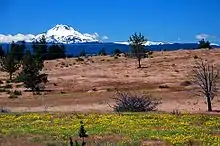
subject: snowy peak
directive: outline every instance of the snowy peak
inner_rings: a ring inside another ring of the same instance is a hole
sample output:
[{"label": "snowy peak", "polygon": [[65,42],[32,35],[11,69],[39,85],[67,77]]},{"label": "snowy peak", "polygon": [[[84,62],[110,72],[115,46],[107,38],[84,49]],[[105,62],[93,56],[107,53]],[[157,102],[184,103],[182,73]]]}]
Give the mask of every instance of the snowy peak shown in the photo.
[{"label": "snowy peak", "polygon": [[45,32],[46,33],[37,34],[36,36],[31,34],[26,34],[28,35],[22,34],[18,34],[13,36],[11,35],[4,35],[0,34],[0,44],[1,42],[5,43],[9,43],[13,41],[17,42],[18,41],[23,41],[30,42],[34,40],[39,40],[43,35],[46,37],[46,41],[49,43],[53,42],[54,43],[61,43],[68,44],[72,43],[91,42],[99,42],[99,36],[97,33],[91,34],[85,33],[83,34],[78,31],[67,25],[59,24],[58,24],[53,27]]},{"label": "snowy peak", "polygon": [[43,35],[45,35],[47,42],[62,43],[68,44],[71,43],[90,42],[99,42],[98,37],[100,36],[96,33],[92,34],[85,33],[87,34],[83,34],[77,31],[71,27],[67,25],[57,24],[57,25],[47,31],[46,33],[38,35],[36,38],[38,40]]},{"label": "snowy peak", "polygon": [[52,30],[56,31],[63,30],[68,30],[72,29],[72,28],[66,25],[58,24],[56,26],[51,29]]},{"label": "snowy peak", "polygon": [[75,30],[73,28],[66,25],[57,24],[56,26],[50,29],[46,32],[46,35],[51,36],[55,35],[60,36],[76,35],[82,35],[82,34]]}]

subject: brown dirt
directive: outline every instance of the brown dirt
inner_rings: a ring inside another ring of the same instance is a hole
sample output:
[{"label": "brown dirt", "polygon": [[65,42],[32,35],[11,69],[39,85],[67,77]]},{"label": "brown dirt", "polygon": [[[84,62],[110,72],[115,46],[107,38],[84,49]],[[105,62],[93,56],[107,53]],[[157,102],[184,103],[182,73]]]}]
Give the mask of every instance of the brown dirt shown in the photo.
[{"label": "brown dirt", "polygon": [[[58,144],[58,143],[50,141],[46,141],[42,140],[34,142],[34,137],[29,136],[23,137],[12,137],[8,136],[6,137],[0,136],[0,146],[45,146],[49,144]],[[117,135],[112,135],[98,136],[94,135],[86,138],[86,145],[106,145],[107,143],[110,144],[117,145],[117,143],[123,140],[127,141],[128,140],[129,142],[129,138],[124,137]],[[140,145],[143,146],[170,146],[170,144],[157,140],[143,140]],[[82,142],[82,139],[80,138],[71,138],[74,144],[76,140],[79,144]],[[66,140],[65,143],[67,145],[69,144],[69,140]]]},{"label": "brown dirt", "polygon": [[[46,110],[51,111],[87,111],[108,112],[112,110],[107,104],[114,104],[114,101],[108,98],[114,94],[114,88],[138,92],[149,92],[153,97],[161,99],[162,103],[158,108],[159,110],[169,112],[175,109],[192,112],[205,112],[207,108],[203,97],[198,97],[193,94],[194,86],[185,84],[184,83],[190,80],[192,67],[195,60],[194,57],[196,55],[216,64],[218,68],[220,64],[220,50],[215,49],[213,50],[194,50],[192,51],[184,50],[165,52],[155,52],[152,58],[143,59],[142,64],[143,68],[139,69],[137,67],[137,61],[131,58],[119,57],[119,59],[114,59],[114,57],[106,56],[100,56],[85,58],[83,62],[77,62],[75,58],[67,59],[61,59],[49,61],[45,61],[45,72],[49,74],[49,82],[47,85],[47,89],[52,91],[46,93],[43,95],[33,95],[27,92],[23,92],[23,95],[16,99],[9,99],[7,93],[0,93],[0,105],[10,109],[13,111],[42,111]],[[220,100],[218,99],[219,93],[213,103],[213,110],[220,110]],[[8,74],[0,73],[1,80],[5,80]],[[19,88],[19,90],[24,90],[23,88]]]},{"label": "brown dirt", "polygon": [[142,142],[141,145],[142,146],[171,146],[171,145],[161,141],[157,140],[146,140]]},{"label": "brown dirt", "polygon": [[0,136],[0,146],[42,146],[42,144],[38,143],[29,142],[31,141],[26,138],[22,137],[17,138],[19,137],[15,138],[17,137],[6,137]]}]

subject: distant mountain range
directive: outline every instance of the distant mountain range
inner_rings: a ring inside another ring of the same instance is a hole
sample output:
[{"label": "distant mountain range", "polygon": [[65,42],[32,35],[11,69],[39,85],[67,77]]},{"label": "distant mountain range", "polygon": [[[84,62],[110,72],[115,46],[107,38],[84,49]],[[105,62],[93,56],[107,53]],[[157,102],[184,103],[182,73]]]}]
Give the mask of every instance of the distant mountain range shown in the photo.
[{"label": "distant mountain range", "polygon": [[[129,47],[129,43],[127,42],[103,42],[103,41],[99,39],[99,35],[97,33],[91,34],[85,33],[81,33],[73,28],[67,25],[57,24],[57,25],[47,31],[46,32],[35,35],[31,34],[19,34],[12,36],[14,35],[6,35],[0,34],[0,42],[5,48],[9,48],[8,44],[14,41],[14,42],[23,41],[27,42],[28,49],[31,44],[29,43],[35,40],[38,40],[44,35],[48,44],[55,43],[60,43],[65,44],[66,49],[68,54],[77,55],[83,49],[89,54],[96,54],[100,49],[105,48],[107,53],[110,54],[112,53],[114,49],[118,48],[122,51],[125,52],[129,52],[130,48]],[[163,42],[147,41],[145,44],[146,48],[150,50],[156,51],[167,50],[190,49],[194,49],[198,48],[198,43],[177,43]],[[219,48],[220,46],[217,44],[210,44],[214,47]]]},{"label": "distant mountain range", "polygon": [[16,42],[18,41],[22,41],[31,42],[34,40],[39,40],[43,35],[46,37],[46,41],[49,43],[61,43],[68,44],[72,43],[91,42],[99,42],[98,37],[99,37],[97,33],[91,34],[85,33],[83,34],[77,31],[71,27],[66,25],[58,24],[57,25],[50,29],[44,33],[39,34],[35,36],[36,35],[30,34],[25,34],[27,35],[22,34],[18,34],[13,36],[11,35],[0,35],[0,42],[7,43],[14,41]]},{"label": "distant mountain range", "polygon": [[[46,37],[46,41],[49,43],[60,43],[65,44],[80,43],[93,42],[97,42],[101,43],[102,42],[99,38],[99,34],[97,33],[91,34],[85,33],[81,33],[73,28],[67,25],[58,24],[52,28],[48,30],[44,33],[36,34],[38,35],[28,34],[18,34],[13,36],[11,35],[4,35],[0,34],[0,43],[9,43],[13,41],[16,41],[14,42],[20,41],[31,42],[35,40],[39,40],[43,35]],[[168,43],[161,42],[157,42],[149,41],[144,45],[153,45],[166,44]],[[113,43],[119,44],[123,44],[127,45],[129,43],[127,42],[115,42]]]}]

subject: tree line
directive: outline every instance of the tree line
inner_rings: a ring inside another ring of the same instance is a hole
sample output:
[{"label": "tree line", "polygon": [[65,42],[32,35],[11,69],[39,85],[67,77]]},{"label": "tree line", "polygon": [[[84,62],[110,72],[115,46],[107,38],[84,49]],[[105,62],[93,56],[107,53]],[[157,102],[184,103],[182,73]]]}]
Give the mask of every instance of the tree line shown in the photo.
[{"label": "tree line", "polygon": [[[46,39],[43,35],[39,41],[36,41],[38,40],[32,42],[32,47],[33,51],[31,54],[35,56],[37,58],[41,58],[44,60],[51,60],[60,58],[64,58],[66,57],[66,53],[65,48],[63,44],[56,44],[54,43],[50,45],[47,44]],[[20,41],[22,42],[16,42],[18,43],[12,42],[10,46],[10,50],[3,51],[5,50],[3,48],[0,44],[0,55],[1,57],[5,57],[9,55],[9,54],[11,55],[13,54],[14,59],[21,61],[25,54],[29,49],[26,48],[26,44],[25,41]]]},{"label": "tree line", "polygon": [[[27,49],[24,41],[16,43],[12,42],[10,50],[4,51],[2,47],[0,47],[0,70],[9,74],[9,78],[8,81],[11,82],[16,81],[25,83],[24,84],[24,86],[34,92],[39,92],[39,91],[44,89],[45,86],[44,86],[47,81],[47,74],[43,73],[42,72],[44,65],[44,60],[48,60],[66,57],[64,45],[52,44],[52,45],[48,47],[47,44],[46,39],[43,35],[38,42],[38,40],[32,42],[32,44],[33,52]],[[14,77],[13,77],[16,72],[18,72],[18,74],[15,79]]]}]

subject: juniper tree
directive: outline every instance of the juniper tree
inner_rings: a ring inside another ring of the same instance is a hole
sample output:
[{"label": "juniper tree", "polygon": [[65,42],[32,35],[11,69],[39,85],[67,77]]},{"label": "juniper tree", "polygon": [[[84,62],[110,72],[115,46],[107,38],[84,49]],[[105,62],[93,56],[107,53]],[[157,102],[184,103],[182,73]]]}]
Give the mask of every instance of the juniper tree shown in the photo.
[{"label": "juniper tree", "polygon": [[82,146],[83,145],[85,144],[84,138],[89,136],[86,134],[86,129],[85,131],[84,125],[82,121],[80,121],[81,127],[80,125],[79,133],[79,137],[82,138],[83,138]]},{"label": "juniper tree", "polygon": [[86,53],[84,49],[82,49],[79,55],[81,57],[86,56]]},{"label": "juniper tree", "polygon": [[12,54],[10,53],[5,56],[1,56],[0,59],[0,70],[4,72],[7,72],[9,75],[9,79],[11,82],[13,74],[18,70],[20,66],[20,62],[14,58]]},{"label": "juniper tree", "polygon": [[24,84],[26,88],[31,89],[32,92],[38,92],[44,88],[46,83],[48,82],[47,78],[47,74],[41,72],[43,68],[43,62],[35,58],[31,55],[30,51],[27,51],[25,54],[22,64],[22,72],[24,76],[23,79]]},{"label": "juniper tree", "polygon": [[203,39],[199,41],[199,48],[198,46],[199,49],[204,48],[212,49],[211,48],[211,46],[209,41],[206,41]]},{"label": "juniper tree", "polygon": [[138,60],[138,68],[141,68],[141,59],[144,58],[145,58],[146,54],[145,54],[146,52],[144,44],[145,43],[147,42],[147,38],[146,40],[145,38],[140,32],[139,34],[135,33],[131,36],[130,35],[128,42],[129,40],[129,44],[131,48],[131,52],[134,57]]},{"label": "juniper tree", "polygon": [[0,44],[0,57],[5,57],[6,54],[5,51],[4,51],[2,46]]},{"label": "juniper tree", "polygon": [[114,50],[114,55],[119,56],[120,53],[123,53],[119,50],[121,49],[118,49],[118,48]]},{"label": "juniper tree", "polygon": [[43,35],[38,42],[38,40],[33,41],[32,44],[33,51],[35,59],[40,60],[46,60],[47,58],[48,51],[47,48],[47,44],[45,36]]},{"label": "juniper tree", "polygon": [[10,52],[13,56],[13,58],[19,61],[21,61],[23,59],[24,53],[26,47],[25,46],[25,41],[23,41],[15,43],[12,41],[11,46]]},{"label": "juniper tree", "polygon": [[66,57],[65,53],[65,49],[64,45],[52,44],[52,45],[48,47],[48,52],[47,59],[52,60],[52,59],[65,58]]},{"label": "juniper tree", "polygon": [[99,51],[99,55],[102,56],[106,56],[107,54],[105,50],[105,48],[103,48]]},{"label": "juniper tree", "polygon": [[70,146],[74,146],[73,143],[73,141],[71,137],[70,136],[69,141]]}]

